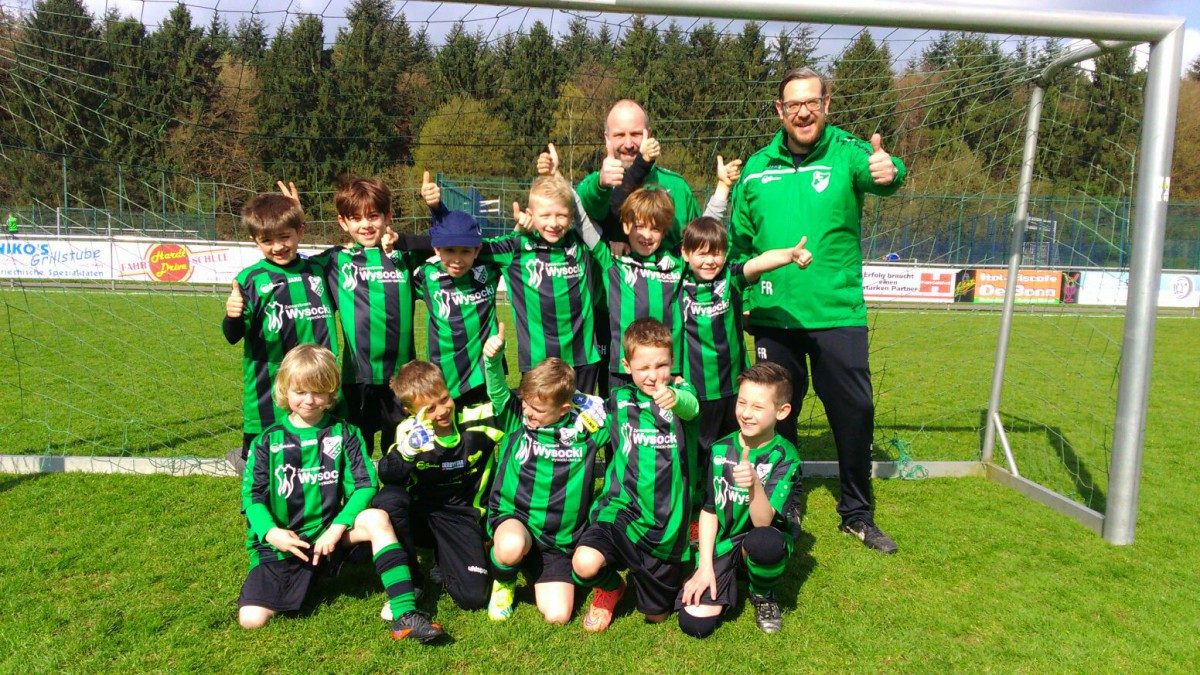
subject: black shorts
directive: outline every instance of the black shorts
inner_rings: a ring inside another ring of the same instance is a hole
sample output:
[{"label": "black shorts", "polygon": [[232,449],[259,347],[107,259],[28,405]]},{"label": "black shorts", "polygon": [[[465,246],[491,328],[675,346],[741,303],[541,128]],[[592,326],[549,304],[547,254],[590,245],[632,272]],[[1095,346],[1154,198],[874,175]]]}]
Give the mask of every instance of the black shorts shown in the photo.
[{"label": "black shorts", "polygon": [[[714,558],[713,565],[717,588],[717,598],[713,600],[708,590],[703,591],[700,601],[700,605],[721,606],[726,611],[736,603],[738,597],[737,592],[736,573],[739,566],[744,566],[744,557],[742,548],[739,543],[727,554]],[[683,601],[683,595],[681,590],[675,601],[676,612],[682,610],[685,605]]]},{"label": "black shorts", "polygon": [[591,395],[595,394],[598,379],[601,372],[602,364],[599,363],[578,366],[574,366],[576,377],[576,390]]},{"label": "black shorts", "polygon": [[[572,561],[573,550],[565,550],[545,545],[530,533],[533,543],[529,551],[519,565],[528,583],[533,584],[559,582],[564,582],[574,584]],[[511,516],[495,523],[497,529],[501,523],[511,519],[521,521]]]},{"label": "black shorts", "polygon": [[238,600],[238,607],[253,606],[264,607],[281,613],[296,611],[300,608],[318,572],[337,573],[345,559],[348,550],[338,547],[331,555],[322,557],[320,564],[314,567],[311,563],[292,557],[261,563],[250,570],[243,584]]},{"label": "black shorts", "polygon": [[396,426],[404,416],[402,407],[387,384],[364,384],[352,383],[343,387],[347,409],[347,420],[356,426],[361,431],[369,457],[375,448],[374,437],[375,432],[381,432],[381,449],[384,453],[394,440]]},{"label": "black shorts", "polygon": [[621,530],[620,526],[610,523],[592,523],[585,530],[576,547],[587,546],[601,552],[611,570],[628,569],[636,592],[636,605],[639,612],[649,615],[665,614],[670,612],[682,589],[682,567],[680,563],[673,563],[661,560],[639,549]]},{"label": "black shorts", "polygon": [[699,416],[698,441],[702,461],[700,465],[707,472],[707,459],[711,457],[711,448],[714,443],[739,430],[735,414],[737,396],[734,395],[718,399],[699,402],[700,412]]}]

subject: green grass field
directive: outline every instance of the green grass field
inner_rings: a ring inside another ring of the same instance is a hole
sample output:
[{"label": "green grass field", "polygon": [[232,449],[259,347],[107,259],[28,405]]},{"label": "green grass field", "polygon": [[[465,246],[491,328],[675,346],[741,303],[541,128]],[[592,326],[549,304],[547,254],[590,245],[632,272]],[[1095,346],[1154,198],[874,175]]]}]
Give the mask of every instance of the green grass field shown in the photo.
[{"label": "green grass field", "polygon": [[[1200,429],[1195,413],[1198,351],[1195,320],[1163,319],[1159,323],[1135,545],[1114,548],[1074,522],[983,478],[877,482],[878,520],[900,544],[898,556],[881,557],[836,531],[834,482],[810,480],[804,484],[808,516],[782,592],[785,628],[777,637],[760,634],[744,606],[706,643],[685,638],[673,623],[645,626],[626,599],[608,633],[584,635],[578,616],[566,627],[545,627],[524,590],[512,621],[494,625],[481,613],[462,613],[445,595],[424,601],[456,641],[433,649],[390,641],[377,613],[384,597],[368,567],[349,567],[340,579],[320,584],[300,617],[278,620],[256,633],[235,627],[235,601],[246,567],[236,481],[228,478],[90,475],[0,476],[0,513],[10,514],[0,560],[0,672],[184,671],[347,672],[398,671],[726,672],[803,671],[1195,672],[1200,665],[1199,515],[1189,450]],[[219,334],[221,296],[136,296],[2,292],[9,329],[0,399],[0,445],[7,452],[216,456],[236,443],[239,349],[225,345]],[[1003,409],[1023,473],[1102,507],[1121,324],[1116,318],[1021,315]],[[909,444],[916,460],[975,458],[998,315],[943,311],[925,313],[884,311],[873,313],[872,362],[878,399],[877,455],[895,456],[890,437]],[[833,457],[818,404],[808,403],[801,451],[807,459]]]}]

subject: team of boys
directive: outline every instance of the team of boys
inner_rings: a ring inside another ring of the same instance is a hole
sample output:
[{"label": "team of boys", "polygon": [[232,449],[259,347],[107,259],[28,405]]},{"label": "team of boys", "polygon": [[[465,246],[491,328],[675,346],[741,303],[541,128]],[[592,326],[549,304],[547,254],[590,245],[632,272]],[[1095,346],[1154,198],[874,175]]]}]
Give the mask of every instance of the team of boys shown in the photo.
[{"label": "team of boys", "polygon": [[[792,382],[787,370],[767,361],[750,368],[742,339],[741,293],[764,273],[792,264],[804,269],[812,260],[804,242],[726,265],[729,240],[721,219],[741,162],[718,163],[719,187],[704,214],[679,229],[674,194],[645,178],[676,176],[653,164],[661,148],[648,137],[611,196],[610,213],[598,224],[559,172],[553,145],[540,157],[525,211],[514,204],[517,233],[485,241],[470,215],[446,210],[427,173],[421,191],[434,216],[428,237],[390,236],[391,195],[382,181],[360,178],[344,182],[334,198],[339,223],[353,242],[305,259],[297,255],[305,219],[294,187],[255,197],[243,209],[243,222],[265,258],[239,274],[227,302],[224,333],[231,344],[244,339],[244,422],[242,502],[248,524],[250,569],[238,601],[240,624],[256,628],[278,613],[299,609],[320,565],[335,573],[350,546],[368,543],[388,598],[381,616],[392,623],[392,637],[433,641],[444,633],[415,603],[425,579],[416,566],[416,546],[433,546],[436,560],[428,581],[440,581],[460,608],[486,610],[494,621],[511,617],[518,572],[533,583],[537,607],[549,623],[568,622],[577,585],[595,590],[582,624],[589,632],[606,629],[630,579],[638,610],[654,623],[676,610],[684,633],[706,638],[735,601],[737,569],[744,569],[759,628],[776,633],[782,620],[773,592],[783,574],[799,526],[791,493],[800,462],[794,445],[774,431],[791,410]],[[499,278],[506,281],[516,327],[521,385],[515,397],[505,384],[504,327],[495,314]],[[427,361],[414,360],[414,302],[427,304]],[[601,448],[608,448],[603,488],[594,499],[593,467]],[[377,472],[370,460],[378,431],[383,452]],[[344,336],[341,372],[336,362],[338,323]],[[684,582],[683,565],[695,561],[695,574]]]}]

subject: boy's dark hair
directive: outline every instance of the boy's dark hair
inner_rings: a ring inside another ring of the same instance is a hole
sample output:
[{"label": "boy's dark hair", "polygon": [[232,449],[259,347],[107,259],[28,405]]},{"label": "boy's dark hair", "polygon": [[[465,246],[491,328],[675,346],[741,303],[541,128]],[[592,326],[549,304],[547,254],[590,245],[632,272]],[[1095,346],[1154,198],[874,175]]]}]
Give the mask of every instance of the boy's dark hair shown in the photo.
[{"label": "boy's dark hair", "polygon": [[576,377],[574,368],[560,358],[550,357],[540,363],[524,374],[519,389],[519,394],[523,400],[537,399],[545,402],[554,407],[568,403],[575,391]]},{"label": "boy's dark hair", "polygon": [[644,222],[648,222],[665,232],[669,232],[674,222],[674,205],[666,190],[656,185],[640,188],[631,193],[621,207],[620,212],[621,222],[634,224]]},{"label": "boy's dark hair", "polygon": [[251,238],[257,240],[263,236],[276,233],[286,229],[300,231],[304,224],[305,219],[303,210],[299,202],[278,193],[263,193],[255,196],[242,207],[242,220]]},{"label": "boy's dark hair", "polygon": [[773,362],[760,361],[750,368],[742,372],[736,380],[739,387],[745,382],[752,382],[764,386],[774,387],[776,405],[790,402],[793,391],[792,379],[788,371],[782,366]]},{"label": "boy's dark hair", "polygon": [[339,216],[346,219],[368,215],[372,211],[384,215],[392,212],[390,190],[383,181],[373,178],[347,176],[340,179],[334,199],[336,212]]},{"label": "boy's dark hair", "polygon": [[625,331],[622,337],[622,348],[625,359],[631,359],[637,347],[665,348],[673,353],[673,338],[669,329],[661,322],[654,318],[646,317],[634,321]]},{"label": "boy's dark hair", "polygon": [[390,382],[390,389],[411,415],[417,413],[416,401],[433,397],[449,390],[441,370],[437,365],[427,361],[413,360],[403,365],[397,372]]},{"label": "boy's dark hair", "polygon": [[341,385],[341,372],[333,353],[327,348],[311,343],[303,343],[295,347],[285,355],[277,371],[272,391],[275,404],[285,410],[290,410],[287,399],[288,388],[296,387],[315,392],[331,395],[335,402]]},{"label": "boy's dark hair", "polygon": [[783,93],[787,84],[794,80],[813,79],[817,79],[820,84],[820,95],[823,97],[827,95],[827,84],[824,77],[816,71],[808,67],[800,67],[788,71],[783,77],[778,88],[777,99],[782,101]]},{"label": "boy's dark hair", "polygon": [[727,252],[729,247],[728,232],[724,225],[716,219],[708,216],[702,216],[688,223],[682,232],[682,250],[690,252]]}]

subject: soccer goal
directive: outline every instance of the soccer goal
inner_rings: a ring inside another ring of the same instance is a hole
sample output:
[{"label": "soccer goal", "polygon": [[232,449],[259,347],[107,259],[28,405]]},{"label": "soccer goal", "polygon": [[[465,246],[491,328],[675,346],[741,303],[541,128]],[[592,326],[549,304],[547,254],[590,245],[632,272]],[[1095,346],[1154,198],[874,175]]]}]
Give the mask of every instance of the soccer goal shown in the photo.
[{"label": "soccer goal", "polygon": [[[195,2],[85,3],[80,0],[0,1],[0,220],[14,215],[16,234],[0,240],[0,295],[7,329],[0,364],[0,471],[135,471],[229,475],[222,455],[240,442],[240,347],[225,344],[219,327],[230,278],[257,255],[236,222],[241,203],[285,178],[299,185],[309,220],[305,243],[315,250],[341,241],[331,200],[335,181],[345,172],[381,176],[392,188],[396,226],[418,232],[429,222],[416,191],[428,170],[447,195],[500,231],[511,228],[511,203],[523,203],[538,151],[554,141],[566,176],[576,183],[601,165],[605,110],[619,97],[640,101],[664,150],[659,165],[684,175],[702,205],[716,184],[715,159],[746,158],[776,133],[775,90],[782,73],[806,64],[828,77],[833,92],[829,121],[865,139],[878,132],[887,150],[907,163],[911,176],[898,195],[863,203],[862,247],[876,409],[875,451],[878,477],[988,476],[1069,515],[1117,544],[1132,543],[1156,319],[1161,309],[1200,307],[1200,280],[1190,260],[1162,260],[1170,228],[1170,171],[1182,47],[1181,19],[888,2],[536,2],[473,4],[349,0],[309,13],[284,0],[235,9]],[[819,400],[810,394],[801,416],[800,447],[809,474],[836,472],[836,453]]]}]

